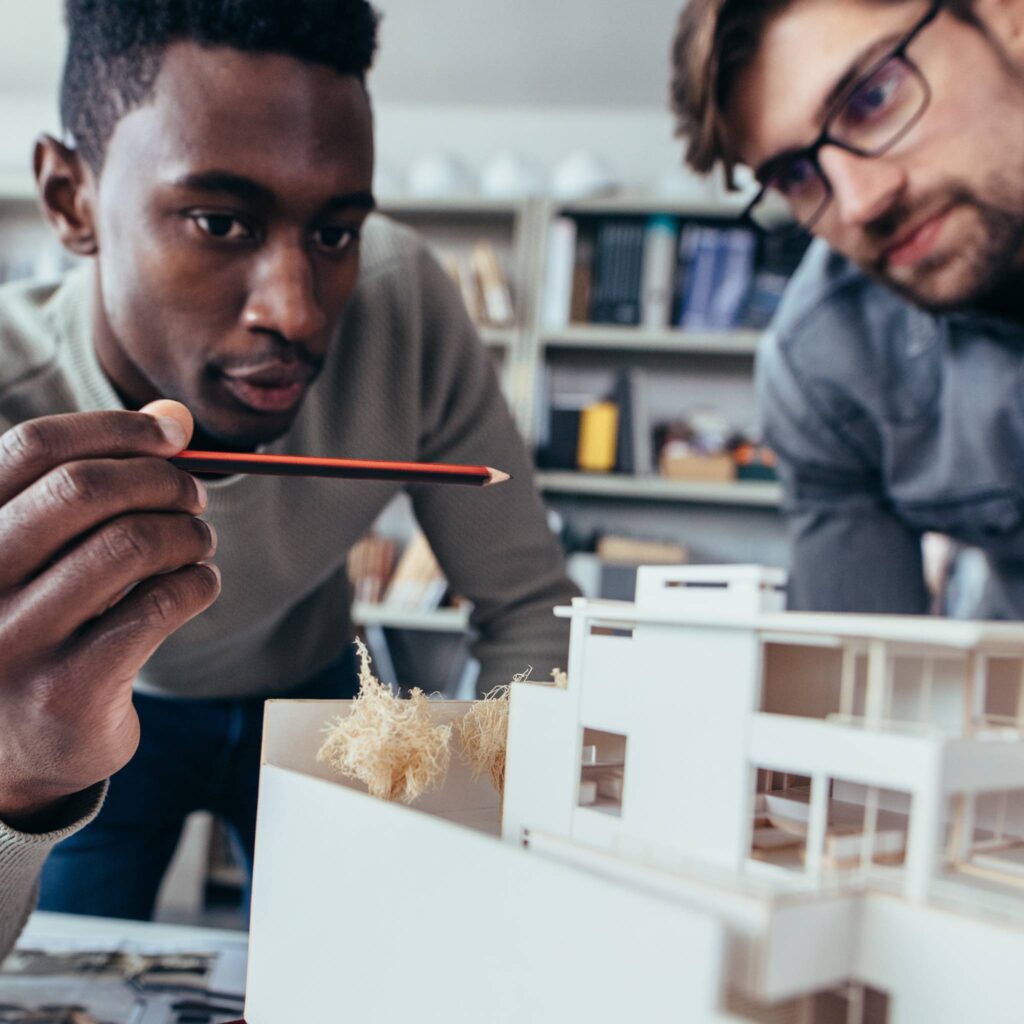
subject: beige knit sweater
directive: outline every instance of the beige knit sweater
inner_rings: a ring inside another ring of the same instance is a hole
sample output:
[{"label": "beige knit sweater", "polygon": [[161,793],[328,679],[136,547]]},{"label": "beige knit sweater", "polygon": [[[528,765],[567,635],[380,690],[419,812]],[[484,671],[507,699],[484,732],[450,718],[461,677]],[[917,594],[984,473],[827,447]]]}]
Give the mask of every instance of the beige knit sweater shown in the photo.
[{"label": "beige knit sweater", "polygon": [[46,858],[57,843],[78,831],[92,820],[98,812],[106,792],[106,783],[88,789],[72,799],[61,813],[63,823],[54,830],[43,834],[28,834],[16,831],[0,822],[0,960],[10,950],[35,904],[38,890],[38,874]]},{"label": "beige knit sweater", "polygon": [[[324,371],[312,388],[290,432],[266,450],[270,452],[486,464],[512,473],[513,481],[486,490],[420,485],[408,488],[415,513],[454,589],[474,603],[475,654],[481,662],[481,687],[504,682],[530,664],[537,679],[566,662],[567,628],[551,611],[574,596],[558,543],[548,530],[527,455],[502,396],[489,352],[480,344],[454,287],[414,233],[374,215],[364,231],[360,282]],[[224,589],[215,605],[168,640],[148,663],[136,684],[144,691],[183,697],[280,696],[334,660],[353,637],[345,556],[401,486],[394,484],[252,476],[213,482],[206,516],[217,528]],[[23,419],[61,412],[122,407],[97,362],[90,338],[91,268],[84,268],[58,284],[0,288],[0,431]],[[0,910],[4,928],[15,929],[30,901],[29,885],[53,838],[31,840],[0,830],[0,864],[15,865],[0,875]]]}]

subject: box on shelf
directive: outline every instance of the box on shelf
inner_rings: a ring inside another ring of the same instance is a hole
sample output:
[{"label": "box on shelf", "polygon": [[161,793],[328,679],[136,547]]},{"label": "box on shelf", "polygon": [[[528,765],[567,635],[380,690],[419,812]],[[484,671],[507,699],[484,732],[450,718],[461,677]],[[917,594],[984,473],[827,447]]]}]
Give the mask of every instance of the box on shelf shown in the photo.
[{"label": "box on shelf", "polygon": [[671,445],[663,451],[659,461],[661,475],[670,479],[713,482],[730,482],[736,479],[736,466],[731,456],[726,454],[714,455],[700,455],[685,451],[674,452]]}]

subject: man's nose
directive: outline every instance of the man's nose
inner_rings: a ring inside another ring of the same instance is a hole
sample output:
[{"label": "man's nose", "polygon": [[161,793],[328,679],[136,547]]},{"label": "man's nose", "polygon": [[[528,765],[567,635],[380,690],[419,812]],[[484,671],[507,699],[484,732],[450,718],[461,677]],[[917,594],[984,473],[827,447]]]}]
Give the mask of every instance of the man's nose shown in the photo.
[{"label": "man's nose", "polygon": [[257,263],[243,317],[245,326],[251,330],[272,332],[288,340],[303,343],[315,342],[325,329],[327,318],[318,290],[315,272],[309,255],[300,244],[282,244],[265,251],[261,260]]},{"label": "man's nose", "polygon": [[843,227],[863,227],[886,213],[899,198],[906,185],[906,174],[898,164],[883,157],[873,158],[859,156],[834,146],[825,146],[819,154],[820,164],[832,187],[834,214]]}]

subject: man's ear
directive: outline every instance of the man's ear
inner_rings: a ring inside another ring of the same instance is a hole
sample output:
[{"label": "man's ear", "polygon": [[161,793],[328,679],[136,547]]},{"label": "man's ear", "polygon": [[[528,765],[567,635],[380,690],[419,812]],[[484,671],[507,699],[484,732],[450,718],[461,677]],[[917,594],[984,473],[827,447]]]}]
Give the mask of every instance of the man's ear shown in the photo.
[{"label": "man's ear", "polygon": [[66,249],[78,256],[93,256],[98,252],[93,201],[95,193],[93,174],[78,152],[48,135],[41,135],[36,142],[34,152],[34,169],[38,192],[43,212]]}]

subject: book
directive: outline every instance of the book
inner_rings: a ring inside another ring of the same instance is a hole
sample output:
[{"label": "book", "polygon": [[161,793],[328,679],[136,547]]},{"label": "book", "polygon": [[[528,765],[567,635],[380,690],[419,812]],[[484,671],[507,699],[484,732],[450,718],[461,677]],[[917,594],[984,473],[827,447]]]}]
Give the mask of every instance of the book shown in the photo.
[{"label": "book", "polygon": [[651,426],[647,402],[647,379],[644,370],[635,367],[619,372],[611,398],[618,407],[619,413],[615,468],[617,472],[635,475],[648,475],[654,472],[651,441]]},{"label": "book", "polygon": [[549,232],[542,316],[544,327],[550,330],[559,330],[568,326],[573,298],[575,265],[577,254],[577,222],[571,217],[563,216],[555,219],[550,225]]},{"label": "book", "polygon": [[680,326],[687,330],[700,331],[710,329],[713,303],[716,287],[724,277],[727,254],[725,235],[720,229],[709,227],[695,228],[691,266],[687,279],[687,289],[682,311]]},{"label": "book", "polygon": [[691,290],[698,244],[701,230],[697,225],[687,224],[680,233],[678,245],[672,322],[675,327],[682,327],[686,312],[687,300]]},{"label": "book", "polygon": [[768,235],[761,239],[753,280],[741,318],[742,325],[759,330],[769,326],[780,304],[790,279],[802,260],[810,243],[809,237],[796,236],[789,238]]},{"label": "book", "polygon": [[670,322],[679,223],[677,218],[665,215],[656,215],[649,218],[645,227],[641,297],[641,323],[645,329],[655,331],[665,329]]},{"label": "book", "polygon": [[726,330],[737,326],[740,322],[753,284],[756,241],[752,232],[742,228],[734,228],[720,232],[718,242],[720,249],[716,254],[715,279],[707,319],[707,326],[714,330]]},{"label": "book", "polygon": [[629,370],[630,409],[632,417],[633,471],[636,475],[652,475],[655,471],[652,441],[653,430],[648,400],[648,373],[642,368],[634,367]]},{"label": "book", "polygon": [[552,406],[549,410],[546,442],[537,451],[537,463],[539,468],[551,470],[575,470],[577,466],[582,409],[572,407],[561,407]]},{"label": "book", "polygon": [[440,261],[451,278],[458,286],[465,306],[471,318],[478,324],[499,327],[512,325],[514,321],[514,311],[510,287],[493,246],[485,242],[476,244],[470,253],[449,251],[441,253]]},{"label": "book", "polygon": [[421,531],[417,531],[406,547],[398,561],[386,591],[383,603],[397,609],[430,611],[439,607],[447,590],[447,582],[426,537]]},{"label": "book", "polygon": [[618,423],[614,470],[619,473],[632,475],[636,473],[634,453],[634,435],[636,428],[634,416],[630,375],[628,370],[623,370],[617,375],[611,398],[618,409]]},{"label": "book", "polygon": [[476,323],[482,323],[485,318],[481,298],[475,277],[468,261],[460,254],[452,252],[446,252],[441,255],[441,264],[458,287],[465,307],[472,320]]},{"label": "book", "polygon": [[474,246],[470,259],[482,303],[483,319],[487,324],[497,327],[511,326],[514,321],[514,313],[510,287],[493,246],[487,242],[480,242]]},{"label": "book", "polygon": [[384,590],[394,570],[396,551],[395,542],[371,532],[354,545],[350,551],[347,561],[347,571],[352,588],[353,596],[356,601],[379,604],[383,598]]},{"label": "book", "polygon": [[589,220],[577,221],[577,235],[572,276],[572,287],[569,317],[571,323],[584,323],[588,322],[592,298],[595,251],[595,230],[593,222]]},{"label": "book", "polygon": [[634,326],[640,323],[640,299],[644,238],[644,223],[634,220],[611,218],[599,223],[595,242],[594,279],[589,318],[591,322]]}]

